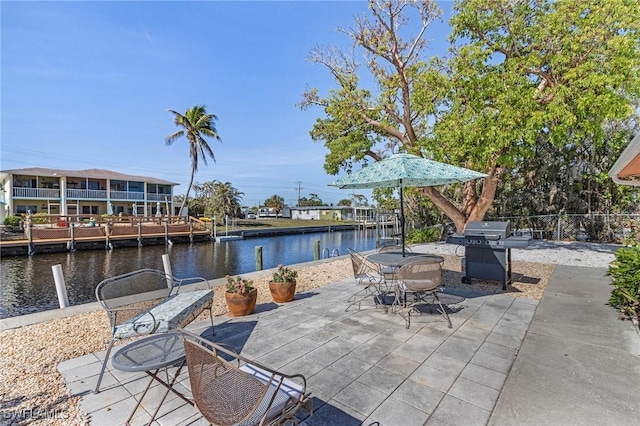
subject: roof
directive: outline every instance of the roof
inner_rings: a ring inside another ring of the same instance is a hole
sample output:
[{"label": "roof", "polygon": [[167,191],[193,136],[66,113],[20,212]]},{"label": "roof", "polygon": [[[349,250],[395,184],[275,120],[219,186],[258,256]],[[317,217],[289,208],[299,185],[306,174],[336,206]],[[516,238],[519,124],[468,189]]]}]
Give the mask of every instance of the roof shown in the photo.
[{"label": "roof", "polygon": [[152,177],[139,176],[126,174],[103,169],[68,170],[35,167],[29,168],[7,170],[3,170],[2,173],[17,175],[30,175],[41,176],[60,177],[60,176],[102,179],[124,180],[131,181],[142,181],[148,183],[168,185],[180,185],[177,183]]},{"label": "roof", "polygon": [[631,141],[627,147],[620,156],[609,172],[609,176],[618,184],[636,186],[640,186],[640,133],[638,133]]}]

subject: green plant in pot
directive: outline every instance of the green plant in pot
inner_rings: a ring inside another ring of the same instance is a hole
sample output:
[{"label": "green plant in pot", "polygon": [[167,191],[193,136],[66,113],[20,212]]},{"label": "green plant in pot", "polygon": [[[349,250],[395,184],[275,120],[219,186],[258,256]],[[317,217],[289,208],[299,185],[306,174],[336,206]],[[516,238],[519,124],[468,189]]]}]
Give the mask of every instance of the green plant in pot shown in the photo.
[{"label": "green plant in pot", "polygon": [[284,303],[292,301],[294,298],[296,287],[296,279],[298,275],[298,272],[280,264],[273,274],[271,281],[269,281],[269,288],[274,302],[279,303]]},{"label": "green plant in pot", "polygon": [[242,316],[251,314],[255,307],[257,299],[257,290],[253,285],[253,281],[251,280],[244,279],[240,276],[232,277],[227,275],[227,288],[225,294],[225,298],[230,316]]}]

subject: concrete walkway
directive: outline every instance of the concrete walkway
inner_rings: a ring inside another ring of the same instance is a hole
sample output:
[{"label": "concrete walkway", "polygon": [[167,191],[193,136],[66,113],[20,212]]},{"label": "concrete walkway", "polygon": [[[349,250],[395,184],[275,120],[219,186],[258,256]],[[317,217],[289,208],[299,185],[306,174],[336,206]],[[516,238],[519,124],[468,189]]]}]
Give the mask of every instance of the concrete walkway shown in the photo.
[{"label": "concrete walkway", "polygon": [[612,288],[605,269],[568,266],[558,266],[552,276],[507,379],[490,420],[489,425],[622,425],[637,424],[640,420],[640,337],[630,322],[619,321],[616,311],[606,304]]},{"label": "concrete walkway", "polygon": [[[443,318],[436,313],[415,317],[408,331],[399,315],[387,314],[370,304],[345,312],[345,301],[355,288],[353,280],[347,280],[298,295],[295,301],[285,305],[261,304],[253,315],[241,318],[216,317],[216,340],[231,344],[248,357],[284,371],[304,373],[314,397],[314,416],[300,416],[301,425],[372,425],[381,426],[408,425],[633,424],[640,416],[640,337],[629,322],[618,321],[615,311],[606,304],[611,287],[603,269],[557,266],[541,302],[499,294],[490,295],[450,288],[443,297],[452,309],[453,329],[448,329]],[[91,394],[103,352],[60,363],[58,367],[72,393],[82,396],[81,409],[90,416],[92,425],[118,425],[126,419],[147,380],[146,376],[119,372],[110,368],[103,382],[105,390],[97,395]],[[163,406],[155,425],[206,424],[193,408],[172,395]],[[149,401],[132,424],[145,424],[154,401]],[[210,337],[208,320],[188,328]],[[188,377],[182,374],[181,391],[188,387]]]}]

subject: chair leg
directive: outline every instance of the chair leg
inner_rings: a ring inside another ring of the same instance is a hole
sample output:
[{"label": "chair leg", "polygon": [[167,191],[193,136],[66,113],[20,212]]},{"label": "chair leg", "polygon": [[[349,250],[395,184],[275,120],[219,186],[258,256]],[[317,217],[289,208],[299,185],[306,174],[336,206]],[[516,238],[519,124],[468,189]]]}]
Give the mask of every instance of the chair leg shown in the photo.
[{"label": "chair leg", "polygon": [[100,386],[106,367],[110,354],[110,353],[115,342],[115,339],[111,339],[111,341],[107,349],[106,355],[105,356],[97,383],[94,392],[96,394],[100,392]]},{"label": "chair leg", "polygon": [[439,311],[446,319],[448,322],[448,328],[452,328],[452,324],[449,316],[442,304],[436,292],[433,293],[435,299],[436,299],[440,308]]},{"label": "chair leg", "polygon": [[210,320],[212,328],[212,335],[215,336],[215,331],[213,319],[213,304],[211,304],[210,307]]}]

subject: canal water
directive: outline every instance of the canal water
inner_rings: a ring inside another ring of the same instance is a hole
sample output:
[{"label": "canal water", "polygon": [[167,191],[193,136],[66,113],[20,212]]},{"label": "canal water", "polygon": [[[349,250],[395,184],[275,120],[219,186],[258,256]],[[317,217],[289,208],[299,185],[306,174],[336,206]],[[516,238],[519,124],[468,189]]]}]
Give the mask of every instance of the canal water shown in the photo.
[{"label": "canal water", "polygon": [[347,247],[360,251],[373,249],[376,245],[375,229],[361,230],[298,234],[220,242],[147,246],[138,248],[119,248],[111,250],[95,250],[66,253],[36,254],[30,257],[3,257],[0,261],[0,319],[58,308],[58,301],[51,267],[60,263],[63,269],[70,305],[76,305],[95,301],[95,285],[105,278],[144,268],[163,269],[162,255],[168,253],[173,275],[179,278],[198,276],[208,279],[213,279],[255,271],[255,246],[262,246],[264,270],[281,264],[290,265],[314,260],[314,243],[320,241],[321,258],[334,254],[347,255]]}]

